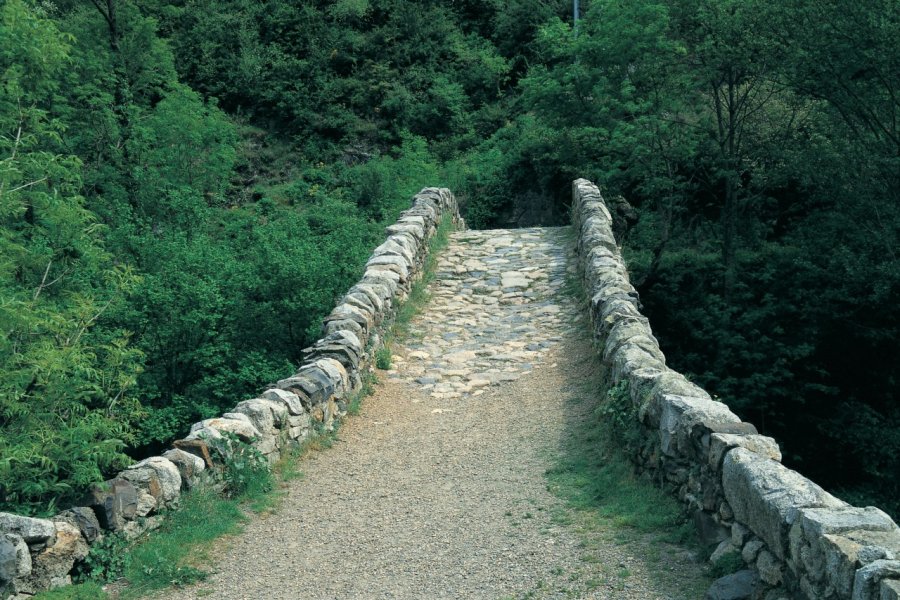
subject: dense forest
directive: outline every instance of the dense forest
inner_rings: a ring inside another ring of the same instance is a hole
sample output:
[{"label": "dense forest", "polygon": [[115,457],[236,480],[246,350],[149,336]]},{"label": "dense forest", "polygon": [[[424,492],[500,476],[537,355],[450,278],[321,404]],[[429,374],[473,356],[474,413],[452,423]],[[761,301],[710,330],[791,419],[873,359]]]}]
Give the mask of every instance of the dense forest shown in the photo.
[{"label": "dense forest", "polygon": [[462,201],[469,225],[483,227],[564,224],[571,179],[586,176],[629,204],[622,241],[634,281],[669,361],[782,443],[788,463],[853,502],[874,503],[900,516],[900,264],[897,257],[900,198],[900,4],[892,0],[592,0],[574,24],[570,2],[551,0],[60,0],[0,0],[0,509],[44,514],[77,498],[88,484],[183,433],[192,421],[213,415],[292,370],[338,296],[357,278],[370,251],[413,192],[425,185],[448,185]]}]

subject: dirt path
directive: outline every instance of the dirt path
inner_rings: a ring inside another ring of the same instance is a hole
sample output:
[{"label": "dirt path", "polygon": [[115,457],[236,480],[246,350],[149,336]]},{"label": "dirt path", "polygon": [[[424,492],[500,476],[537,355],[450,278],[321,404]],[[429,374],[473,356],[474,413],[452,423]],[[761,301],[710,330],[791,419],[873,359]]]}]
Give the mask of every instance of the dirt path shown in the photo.
[{"label": "dirt path", "polygon": [[[566,237],[561,229],[456,233],[440,264],[431,302],[411,327],[416,335],[396,349],[395,370],[381,374],[376,393],[365,401],[360,415],[347,420],[333,449],[311,455],[302,466],[306,477],[290,484],[289,494],[276,514],[254,519],[215,565],[216,574],[196,587],[164,594],[165,598],[282,599],[555,598],[696,599],[653,575],[660,567],[645,557],[650,553],[636,542],[592,545],[590,561],[583,554],[583,537],[560,516],[568,511],[563,501],[547,491],[546,470],[558,462],[571,423],[593,418],[592,407],[577,394],[590,348],[576,332],[585,327],[571,301],[562,293],[567,265]],[[667,562],[667,569],[697,569],[683,553]]]}]

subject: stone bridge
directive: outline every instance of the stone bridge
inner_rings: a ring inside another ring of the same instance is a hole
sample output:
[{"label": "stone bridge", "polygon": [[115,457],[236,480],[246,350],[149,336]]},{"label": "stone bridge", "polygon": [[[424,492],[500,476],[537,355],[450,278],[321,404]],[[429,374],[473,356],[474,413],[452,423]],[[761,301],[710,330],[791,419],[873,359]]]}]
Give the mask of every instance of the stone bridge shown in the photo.
[{"label": "stone bridge", "polygon": [[[598,189],[585,179],[573,183],[573,227],[466,232],[451,192],[429,187],[419,193],[369,260],[364,275],[325,320],[324,337],[306,352],[307,360],[296,373],[218,418],[198,423],[164,455],[143,460],[94,490],[90,501],[47,520],[0,513],[0,598],[17,598],[70,582],[69,571],[103,532],[118,531],[133,537],[159,524],[162,510],[176,506],[182,492],[207,483],[220,458],[210,442],[230,431],[274,460],[314,432],[332,428],[372,367],[386,327],[422,272],[431,238],[444,219],[458,228],[438,261],[429,304],[393,349],[392,365],[359,416],[343,424],[337,448],[306,461],[306,479],[293,487],[278,514],[255,520],[223,556],[212,579],[197,588],[165,593],[167,598],[471,598],[532,597],[629,598],[697,598],[703,570],[687,553],[670,552],[665,567],[676,575],[666,580],[651,576],[650,553],[609,541],[594,547],[594,567],[587,565],[579,535],[554,519],[563,501],[548,492],[544,476],[573,427],[595,420],[593,408],[613,385],[622,393],[638,442],[624,449],[639,471],[646,473],[681,501],[705,539],[716,542],[715,555],[739,554],[746,568],[711,585],[706,598],[900,600],[900,529],[882,510],[852,507],[781,464],[779,446],[667,365],[636,298],[612,233],[612,220]],[[581,279],[589,298],[581,300],[569,290],[573,279]],[[584,381],[597,369],[604,386],[585,391]],[[609,565],[630,576],[611,575]]]}]

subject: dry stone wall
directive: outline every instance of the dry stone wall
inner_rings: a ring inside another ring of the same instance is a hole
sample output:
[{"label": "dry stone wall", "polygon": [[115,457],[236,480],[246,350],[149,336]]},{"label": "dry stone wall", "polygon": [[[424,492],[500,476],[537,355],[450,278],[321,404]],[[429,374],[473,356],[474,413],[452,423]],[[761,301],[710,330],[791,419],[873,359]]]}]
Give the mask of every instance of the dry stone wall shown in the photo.
[{"label": "dry stone wall", "polygon": [[602,354],[603,369],[609,385],[618,391],[621,410],[634,417],[634,426],[640,433],[628,450],[639,471],[644,471],[671,490],[691,512],[703,538],[718,545],[713,555],[717,558],[730,552],[739,553],[748,570],[715,583],[706,598],[727,598],[835,600],[900,600],[900,530],[887,514],[874,507],[858,508],[838,499],[802,475],[780,464],[781,454],[775,439],[760,435],[752,424],[743,422],[724,405],[668,366],[646,318],[641,313],[637,292],[631,285],[612,230],[612,218],[597,187],[583,178],[573,183],[573,222],[577,236],[579,268],[589,295],[593,334]]},{"label": "dry stone wall", "polygon": [[415,280],[421,276],[429,242],[443,218],[449,217],[458,228],[464,228],[455,198],[448,189],[425,188],[414,197],[412,204],[387,231],[387,240],[375,249],[359,282],[348,291],[325,320],[323,338],[304,351],[305,360],[296,373],[262,392],[259,397],[240,401],[229,413],[194,424],[188,436],[175,442],[170,451],[138,462],[111,479],[94,487],[85,499],[84,506],[74,507],[46,520],[0,512],[0,599],[25,598],[38,592],[70,583],[73,566],[87,555],[91,544],[112,531],[132,537],[159,525],[161,512],[178,505],[181,493],[197,485],[212,483],[209,474],[222,464],[223,434],[229,433],[250,444],[272,461],[318,430],[330,430],[335,420],[346,414],[349,395],[359,389],[377,343],[373,343],[379,325],[392,315],[398,303],[406,298]]}]

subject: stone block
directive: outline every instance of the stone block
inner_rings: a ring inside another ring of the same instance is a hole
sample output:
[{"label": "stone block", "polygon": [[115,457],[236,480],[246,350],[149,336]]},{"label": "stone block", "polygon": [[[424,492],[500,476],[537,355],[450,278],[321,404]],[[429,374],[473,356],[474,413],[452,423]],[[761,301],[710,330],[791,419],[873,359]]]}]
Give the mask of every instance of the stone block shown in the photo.
[{"label": "stone block", "polygon": [[20,591],[31,593],[62,586],[71,583],[71,578],[69,574],[75,562],[84,558],[88,554],[89,548],[77,527],[64,521],[55,522],[56,531],[55,542],[32,557],[32,571],[20,587]]},{"label": "stone block", "polygon": [[[324,320],[325,324],[332,321],[341,321],[350,320],[356,322],[363,330],[368,331],[374,324],[374,312],[365,311],[358,307],[347,303],[337,305]],[[386,271],[380,272],[386,275],[391,272]]]},{"label": "stone block", "polygon": [[206,467],[211,468],[213,463],[208,443],[205,440],[197,438],[198,439],[188,439],[176,440],[173,444],[177,450],[181,450],[202,459]]},{"label": "stone block", "polygon": [[53,519],[56,520],[62,520],[68,522],[77,527],[88,544],[96,540],[101,534],[102,530],[96,515],[92,509],[88,507],[74,507],[62,512]]},{"label": "stone block", "polygon": [[695,458],[693,439],[696,434],[712,430],[720,423],[741,423],[740,419],[730,411],[725,404],[701,397],[697,398],[666,394],[658,394],[655,399],[658,404],[660,417],[659,430],[661,449],[664,454],[675,457]]},{"label": "stone block", "polygon": [[728,452],[723,462],[722,477],[725,496],[733,511],[736,520],[746,525],[765,542],[774,555],[784,561],[788,553],[788,530],[798,517],[800,508],[840,508],[848,505],[826,492],[812,481],[774,461],[738,446]]},{"label": "stone block", "polygon": [[261,397],[277,403],[282,403],[287,409],[289,415],[301,415],[307,412],[304,406],[303,401],[309,402],[309,398],[305,395],[302,397],[295,393],[284,389],[275,388],[264,391]]},{"label": "stone block", "polygon": [[187,489],[192,488],[199,480],[206,468],[207,464],[206,459],[177,447],[164,453],[162,456],[172,462],[178,469],[181,476],[183,486]]},{"label": "stone block", "polygon": [[760,587],[760,583],[757,574],[750,570],[746,569],[730,575],[717,579],[708,590],[703,600],[749,600],[754,597],[755,591]]},{"label": "stone block", "polygon": [[767,550],[763,549],[757,556],[756,566],[761,580],[766,583],[773,586],[777,586],[782,583],[784,576],[783,563],[775,558],[773,554]]},{"label": "stone block", "polygon": [[[276,403],[266,399],[260,398],[256,398],[240,402],[234,409],[234,412],[243,414],[247,416],[251,424],[263,435],[273,435],[287,417],[287,408],[284,404]],[[276,423],[276,413],[278,420]]]},{"label": "stone block", "polygon": [[746,564],[753,564],[761,551],[764,549],[765,545],[761,540],[752,540],[747,542],[742,549],[742,558]]},{"label": "stone block", "polygon": [[120,477],[129,481],[139,490],[136,516],[143,517],[160,508],[172,506],[177,503],[180,493],[182,483],[180,473],[176,465],[167,459],[159,456],[146,459],[135,464],[120,473]]},{"label": "stone block", "polygon": [[323,330],[325,335],[331,335],[337,332],[344,331],[350,332],[359,337],[364,337],[364,331],[365,331],[361,325],[352,319],[342,319],[340,320],[332,320],[325,322]]},{"label": "stone block", "polygon": [[222,433],[230,433],[235,435],[244,442],[250,443],[261,436],[260,432],[247,420],[232,418],[217,417],[217,418],[207,419],[193,425],[186,440],[200,439],[207,440],[217,440],[222,438]]},{"label": "stone block", "polygon": [[852,600],[878,600],[881,595],[881,581],[886,580],[900,580],[900,561],[892,560],[878,560],[857,570],[854,582]]},{"label": "stone block", "polygon": [[708,464],[714,471],[719,471],[725,454],[731,449],[737,447],[745,448],[767,458],[780,462],[782,457],[779,446],[773,438],[760,435],[740,435],[729,433],[713,433],[710,437],[709,459]]},{"label": "stone block", "polygon": [[22,516],[10,513],[0,512],[0,534],[12,534],[20,536],[28,545],[43,544],[52,544],[56,529],[54,523],[49,520]]},{"label": "stone block", "polygon": [[133,519],[136,515],[138,503],[138,490],[131,482],[123,478],[114,478],[103,483],[92,486],[88,496],[86,504],[93,509],[101,526],[105,529],[119,531],[124,528],[126,521]]},{"label": "stone block", "polygon": [[7,582],[30,575],[32,568],[32,559],[27,543],[20,535],[9,533],[1,533],[0,538],[0,590],[2,590],[2,583]]},{"label": "stone block", "polygon": [[370,258],[366,264],[367,269],[370,268],[382,270],[389,270],[399,274],[399,283],[405,283],[409,278],[412,265],[405,260],[402,256],[390,255],[375,255]]}]

